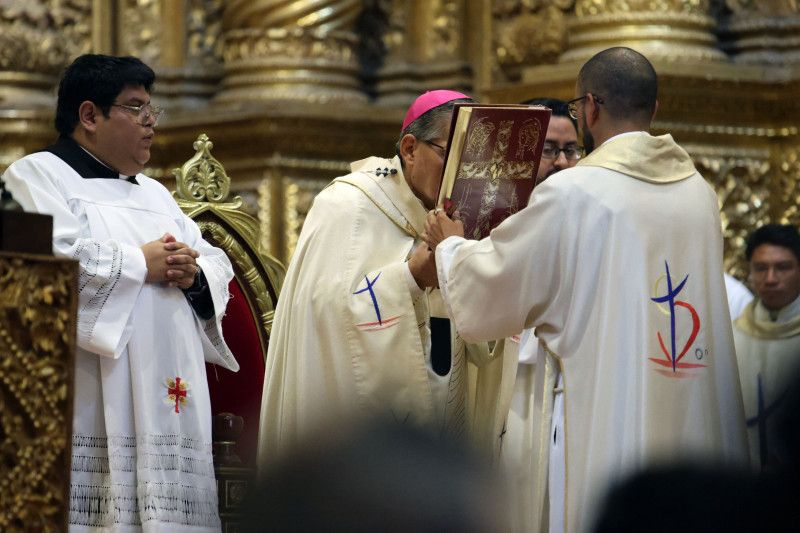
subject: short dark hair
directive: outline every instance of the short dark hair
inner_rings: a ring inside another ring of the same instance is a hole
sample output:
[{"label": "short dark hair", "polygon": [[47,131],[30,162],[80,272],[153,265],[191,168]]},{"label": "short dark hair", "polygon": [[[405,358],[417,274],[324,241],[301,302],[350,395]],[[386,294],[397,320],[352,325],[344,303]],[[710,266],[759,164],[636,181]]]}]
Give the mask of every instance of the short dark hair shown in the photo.
[{"label": "short dark hair", "polygon": [[613,47],[598,53],[586,62],[581,69],[578,76],[578,88],[582,95],[589,93],[602,98],[604,107],[612,118],[622,120],[626,119],[645,120],[649,123],[656,107],[658,81],[656,72],[649,60],[643,55],[628,47]]},{"label": "short dark hair", "polygon": [[62,135],[68,136],[73,133],[79,120],[78,111],[81,103],[88,100],[97,105],[107,118],[112,103],[126,86],[142,86],[149,94],[155,78],[153,70],[136,57],[120,57],[97,54],[85,54],[77,58],[67,68],[59,85],[55,124],[56,130]]},{"label": "short dark hair", "polygon": [[546,97],[541,98],[536,98],[524,101],[522,104],[527,105],[539,105],[547,107],[551,109],[551,116],[564,117],[569,119],[575,129],[576,133],[578,132],[577,122],[569,113],[568,105],[565,101],[558,99]]},{"label": "short dark hair", "polygon": [[[412,122],[404,129],[401,132],[395,145],[396,155],[400,156],[400,142],[406,134],[411,134],[417,139],[424,142],[431,141],[443,133],[437,129],[442,119],[452,114],[455,104],[462,103],[472,103],[473,99],[457,99],[446,102],[425,112]],[[446,135],[450,132],[443,132]]]},{"label": "short dark hair", "polygon": [[800,234],[795,226],[791,225],[771,224],[766,224],[755,230],[748,238],[745,251],[745,257],[749,262],[755,250],[755,249],[764,244],[769,244],[786,248],[790,250],[800,262]]}]

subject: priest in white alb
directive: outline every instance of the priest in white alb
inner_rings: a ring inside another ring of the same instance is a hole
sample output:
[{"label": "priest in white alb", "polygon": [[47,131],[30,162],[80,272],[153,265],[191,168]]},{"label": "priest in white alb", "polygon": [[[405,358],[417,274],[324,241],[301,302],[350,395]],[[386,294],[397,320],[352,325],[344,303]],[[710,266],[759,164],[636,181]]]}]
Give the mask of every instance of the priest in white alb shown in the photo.
[{"label": "priest in white alb", "polygon": [[750,269],[750,280],[757,296],[744,310],[740,317],[734,321],[734,335],[746,416],[752,466],[757,470],[778,471],[787,467],[795,450],[781,450],[777,433],[782,409],[788,403],[787,394],[800,367],[800,234],[796,227],[789,225],[767,224],[754,231],[748,239],[745,253]]},{"label": "priest in white alb", "polygon": [[453,91],[435,90],[418,97],[407,112],[393,158],[371,157],[351,164],[351,173],[336,179],[317,196],[303,226],[278,303],[268,351],[261,415],[259,461],[266,463],[303,444],[324,424],[332,434],[354,419],[377,417],[428,428],[437,433],[458,437],[470,434],[485,448],[492,449],[498,441],[510,396],[510,387],[502,400],[498,397],[503,374],[513,381],[514,363],[503,366],[503,358],[492,359],[485,344],[467,346],[451,326],[437,290],[423,290],[416,281],[419,259],[430,252],[421,240],[427,209],[434,207],[441,178],[453,106],[469,97]]},{"label": "priest in white alb", "polygon": [[555,174],[537,188],[528,206],[499,225],[488,238],[475,242],[459,236],[462,227],[440,211],[428,213],[426,241],[435,249],[436,273],[425,284],[439,284],[448,311],[463,339],[474,342],[511,335],[534,326],[539,343],[533,404],[538,418],[532,447],[538,466],[532,505],[534,531],[591,531],[595,514],[610,484],[652,464],[687,458],[735,463],[747,461],[743,411],[722,273],[722,236],[716,194],[694,167],[688,154],[667,135],[655,138],[647,132],[656,110],[657,76],[648,59],[629,48],[613,48],[597,54],[581,68],[570,112],[577,118],[588,155],[574,167]]},{"label": "priest in white alb", "polygon": [[24,209],[53,215],[53,252],[79,262],[79,297],[69,511],[70,532],[212,532],[220,530],[216,482],[212,462],[210,402],[204,362],[208,361],[236,371],[238,366],[222,338],[220,322],[227,304],[232,268],[223,252],[204,241],[196,224],[183,214],[164,186],[140,172],[149,159],[154,129],[161,111],[149,102],[154,72],[137,58],[84,54],[67,68],[59,88],[55,125],[61,136],[54,145],[11,164],[2,178]]}]

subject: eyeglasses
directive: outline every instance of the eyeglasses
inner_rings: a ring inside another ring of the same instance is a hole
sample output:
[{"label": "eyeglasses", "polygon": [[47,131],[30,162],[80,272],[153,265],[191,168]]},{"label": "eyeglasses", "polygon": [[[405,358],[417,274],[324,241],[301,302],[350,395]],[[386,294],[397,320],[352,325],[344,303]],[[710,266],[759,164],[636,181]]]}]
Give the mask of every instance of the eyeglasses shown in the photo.
[{"label": "eyeglasses", "polygon": [[152,127],[156,126],[161,116],[163,115],[164,109],[160,107],[152,105],[149,103],[137,106],[125,104],[111,104],[111,106],[120,107],[137,116],[139,125],[144,126],[148,126],[148,123],[151,118],[153,119]]},{"label": "eyeglasses", "polygon": [[557,159],[562,152],[567,160],[578,160],[582,157],[583,153],[582,149],[575,145],[568,145],[564,148],[560,148],[556,145],[548,143],[545,143],[542,150],[542,157],[548,159]]},{"label": "eyeglasses", "polygon": [[573,119],[577,120],[578,118],[577,103],[587,98],[591,94],[594,101],[598,104],[604,104],[604,99],[598,96],[591,93],[587,93],[587,94],[581,97],[568,101],[567,104],[569,114]]},{"label": "eyeglasses", "polygon": [[443,159],[445,155],[447,150],[445,146],[442,146],[434,142],[425,140],[424,143],[432,147],[432,148],[436,148],[437,153],[438,153]]}]

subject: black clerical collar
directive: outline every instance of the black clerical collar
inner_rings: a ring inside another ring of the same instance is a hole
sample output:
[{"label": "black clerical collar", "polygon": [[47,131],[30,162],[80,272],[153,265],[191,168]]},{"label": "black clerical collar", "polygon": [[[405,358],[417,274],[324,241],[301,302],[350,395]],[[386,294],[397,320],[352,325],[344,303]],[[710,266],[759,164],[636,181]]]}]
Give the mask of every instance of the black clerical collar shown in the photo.
[{"label": "black clerical collar", "polygon": [[[61,135],[56,143],[42,150],[54,154],[66,163],[82,177],[86,179],[93,179],[97,178],[106,179],[121,179],[119,173],[100,162],[87,151],[80,146],[74,139]],[[126,178],[128,182],[139,185],[134,175]]]}]

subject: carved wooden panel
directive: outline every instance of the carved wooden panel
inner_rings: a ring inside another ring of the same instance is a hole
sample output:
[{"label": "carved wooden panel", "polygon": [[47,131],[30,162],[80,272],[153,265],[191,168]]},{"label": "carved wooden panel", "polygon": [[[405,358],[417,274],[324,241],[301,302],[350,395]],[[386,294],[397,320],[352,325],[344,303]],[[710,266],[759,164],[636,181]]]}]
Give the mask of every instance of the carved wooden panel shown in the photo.
[{"label": "carved wooden panel", "polygon": [[21,256],[0,252],[0,531],[65,531],[68,517],[74,358],[76,332],[77,286],[77,262],[40,256]]}]

